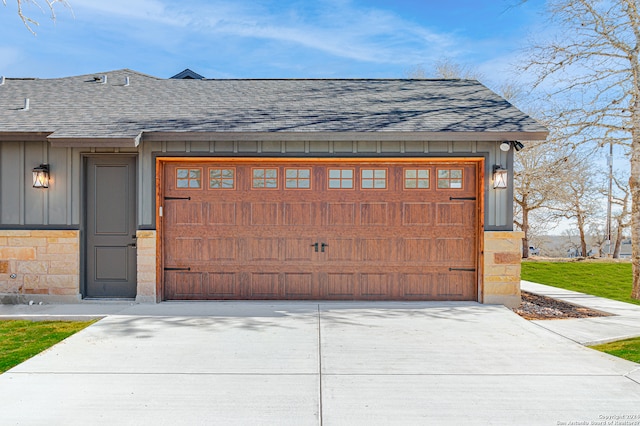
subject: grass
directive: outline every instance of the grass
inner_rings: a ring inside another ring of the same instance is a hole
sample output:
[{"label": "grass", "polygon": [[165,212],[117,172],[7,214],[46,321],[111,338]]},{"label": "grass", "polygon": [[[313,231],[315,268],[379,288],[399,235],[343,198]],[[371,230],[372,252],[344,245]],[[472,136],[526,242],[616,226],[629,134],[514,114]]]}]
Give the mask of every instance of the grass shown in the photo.
[{"label": "grass", "polygon": [[633,362],[640,363],[640,337],[608,343],[594,346],[591,346],[591,348],[628,360]]},{"label": "grass", "polygon": [[0,321],[0,373],[4,372],[52,346],[95,322],[91,321],[82,322],[76,321],[48,321],[36,322],[21,320],[10,320],[6,321]]},{"label": "grass", "polygon": [[569,262],[523,261],[521,277],[525,280],[597,296],[629,303],[640,305],[640,300],[630,298],[632,288],[632,271],[630,263],[614,262]]}]

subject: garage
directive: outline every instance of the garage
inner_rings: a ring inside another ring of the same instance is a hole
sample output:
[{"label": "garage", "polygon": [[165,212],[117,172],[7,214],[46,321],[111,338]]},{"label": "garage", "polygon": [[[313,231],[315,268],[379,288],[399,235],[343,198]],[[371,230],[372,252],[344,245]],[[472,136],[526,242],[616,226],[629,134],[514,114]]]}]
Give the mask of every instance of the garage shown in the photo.
[{"label": "garage", "polygon": [[479,231],[483,215],[479,201],[483,160],[478,158],[419,159],[413,158],[330,158],[235,158],[186,158],[163,159],[158,166],[158,178],[162,183],[158,196],[161,237],[163,299],[171,300],[478,300]]}]

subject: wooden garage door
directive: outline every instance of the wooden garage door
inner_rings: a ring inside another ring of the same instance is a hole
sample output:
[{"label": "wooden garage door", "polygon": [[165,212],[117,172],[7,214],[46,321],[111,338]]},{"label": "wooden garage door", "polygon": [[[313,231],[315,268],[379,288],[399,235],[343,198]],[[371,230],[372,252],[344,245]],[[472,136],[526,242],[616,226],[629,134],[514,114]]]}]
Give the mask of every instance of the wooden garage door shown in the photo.
[{"label": "wooden garage door", "polygon": [[164,298],[170,300],[193,299],[305,299],[358,300],[477,300],[477,172],[475,163],[411,163],[292,161],[274,162],[167,162],[164,169],[163,206]]}]

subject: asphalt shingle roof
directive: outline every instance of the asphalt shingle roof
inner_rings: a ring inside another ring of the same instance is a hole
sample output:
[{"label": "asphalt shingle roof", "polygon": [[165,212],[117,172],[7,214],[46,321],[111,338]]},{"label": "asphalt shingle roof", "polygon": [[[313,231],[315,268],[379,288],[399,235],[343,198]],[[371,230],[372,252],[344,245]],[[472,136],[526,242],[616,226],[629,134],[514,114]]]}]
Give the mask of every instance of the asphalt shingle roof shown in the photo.
[{"label": "asphalt shingle roof", "polygon": [[[520,138],[531,139],[544,137],[547,129],[475,80],[406,80],[356,79],[316,80],[195,80],[161,79],[125,69],[110,72],[54,79],[7,79],[0,87],[0,135],[19,132],[38,132],[49,134],[49,139],[135,139],[148,132],[271,133],[291,133],[295,134],[347,132],[419,132],[424,133],[453,132],[492,133],[497,132],[519,134]],[[106,74],[108,78],[105,84],[95,78]],[[29,110],[23,110],[26,97],[29,101]],[[129,86],[125,85],[125,77],[129,77]]]}]

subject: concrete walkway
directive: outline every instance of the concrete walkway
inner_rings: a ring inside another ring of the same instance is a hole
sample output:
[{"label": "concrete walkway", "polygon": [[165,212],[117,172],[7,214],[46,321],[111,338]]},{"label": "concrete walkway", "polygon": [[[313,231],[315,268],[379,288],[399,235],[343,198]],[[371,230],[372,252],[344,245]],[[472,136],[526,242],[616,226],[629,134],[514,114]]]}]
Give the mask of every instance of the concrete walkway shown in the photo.
[{"label": "concrete walkway", "polygon": [[627,417],[640,421],[640,366],[590,349],[517,316],[505,307],[473,303],[197,302],[172,302],[155,305],[111,304],[84,304],[69,306],[0,306],[0,316],[45,315],[52,317],[68,314],[77,317],[106,314],[103,320],[0,376],[0,424],[5,425],[123,425],[227,424],[312,425],[473,425],[498,424],[557,425],[572,422],[599,422]]},{"label": "concrete walkway", "polygon": [[593,345],[640,336],[640,306],[553,287],[526,281],[521,281],[522,290],[575,304],[611,314],[612,316],[577,319],[554,320],[532,321],[537,325],[584,345]]}]

